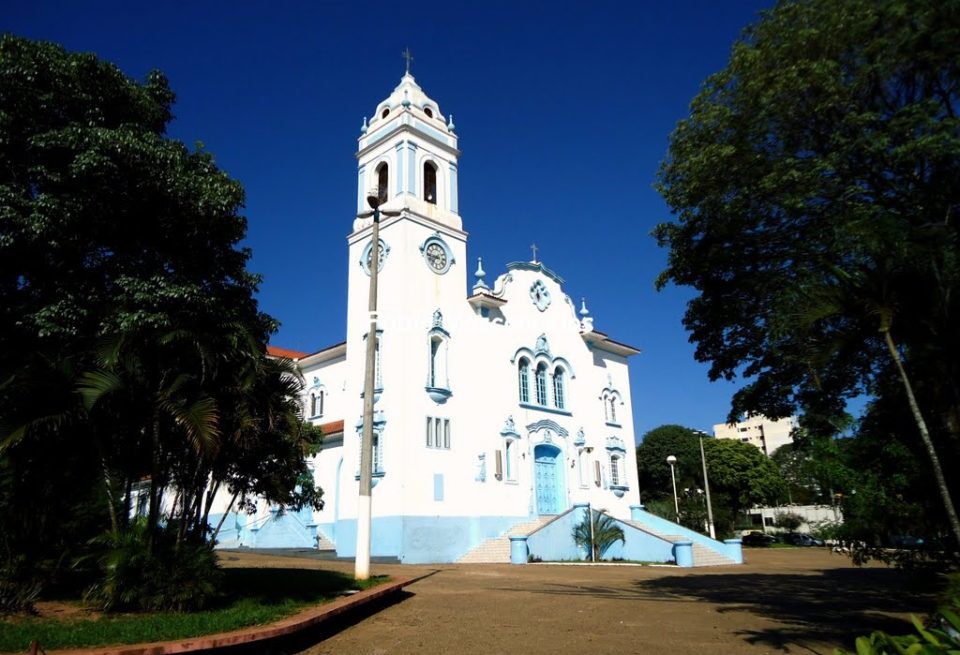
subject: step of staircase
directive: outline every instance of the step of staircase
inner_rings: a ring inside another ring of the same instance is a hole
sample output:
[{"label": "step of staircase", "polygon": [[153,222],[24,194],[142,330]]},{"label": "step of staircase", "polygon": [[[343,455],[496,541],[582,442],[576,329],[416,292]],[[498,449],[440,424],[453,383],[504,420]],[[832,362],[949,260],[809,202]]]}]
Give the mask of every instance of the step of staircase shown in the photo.
[{"label": "step of staircase", "polygon": [[514,526],[498,537],[486,540],[460,558],[457,563],[510,563],[510,542],[509,537],[514,536],[529,535],[556,517],[549,516],[518,524]]},{"label": "step of staircase", "polygon": [[[735,564],[734,560],[700,543],[693,542],[693,567],[716,566],[731,565]],[[640,530],[661,538],[672,543],[679,541],[689,540],[688,538],[680,535],[671,535],[662,533],[654,529],[639,521],[627,521],[625,522]]]},{"label": "step of staircase", "polygon": [[318,531],[317,536],[317,549],[320,551],[335,551],[336,547],[335,544],[324,535]]}]

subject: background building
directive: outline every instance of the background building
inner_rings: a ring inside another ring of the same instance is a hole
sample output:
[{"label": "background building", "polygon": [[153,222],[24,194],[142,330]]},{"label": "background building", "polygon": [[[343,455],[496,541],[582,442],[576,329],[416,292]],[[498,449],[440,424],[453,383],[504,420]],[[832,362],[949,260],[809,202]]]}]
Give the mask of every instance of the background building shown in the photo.
[{"label": "background building", "polygon": [[776,420],[772,420],[760,415],[756,415],[734,424],[717,424],[713,426],[714,436],[719,439],[734,439],[751,444],[757,447],[768,456],[782,446],[793,442],[792,431],[798,427],[797,417],[792,417]]}]

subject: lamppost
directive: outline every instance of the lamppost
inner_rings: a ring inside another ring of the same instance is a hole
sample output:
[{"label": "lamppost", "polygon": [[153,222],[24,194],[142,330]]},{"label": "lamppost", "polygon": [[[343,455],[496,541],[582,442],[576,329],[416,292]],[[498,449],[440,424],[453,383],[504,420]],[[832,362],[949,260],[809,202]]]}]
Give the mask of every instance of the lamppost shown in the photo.
[{"label": "lamppost", "polygon": [[673,496],[675,507],[676,522],[679,524],[680,520],[675,475],[675,466],[677,459],[675,456],[671,455],[666,458],[666,462],[669,464],[671,471],[671,478],[672,482]]},{"label": "lamppost", "polygon": [[372,211],[357,214],[358,218],[373,218],[372,227],[369,296],[369,330],[367,335],[364,383],[361,453],[355,565],[355,578],[359,580],[367,580],[370,574],[372,461],[374,386],[377,333],[377,297],[378,275],[381,262],[381,255],[379,241],[379,216],[396,216],[401,213],[397,211],[381,211],[379,207],[386,197],[381,197],[379,189],[373,189],[367,193],[366,199]]},{"label": "lamppost", "polygon": [[703,442],[704,432],[699,430],[695,431],[699,438],[700,452],[701,456],[707,509],[708,525],[709,534],[712,539],[716,539],[715,528],[713,519],[708,476],[708,471],[706,462]]}]

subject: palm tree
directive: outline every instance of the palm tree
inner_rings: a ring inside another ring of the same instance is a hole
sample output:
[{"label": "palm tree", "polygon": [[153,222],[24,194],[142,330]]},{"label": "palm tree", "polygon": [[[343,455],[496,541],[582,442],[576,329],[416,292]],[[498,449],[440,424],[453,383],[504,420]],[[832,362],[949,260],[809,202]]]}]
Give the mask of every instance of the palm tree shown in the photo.
[{"label": "palm tree", "polygon": [[625,536],[623,530],[612,517],[606,514],[601,510],[590,510],[593,520],[592,532],[590,519],[587,515],[573,529],[572,536],[576,544],[589,552],[592,548],[593,560],[599,560],[610,547],[618,541],[625,544]]},{"label": "palm tree", "polygon": [[904,348],[895,341],[893,334],[894,320],[898,313],[900,302],[897,293],[897,281],[895,272],[881,266],[868,268],[863,266],[850,271],[832,265],[833,283],[807,290],[797,302],[798,310],[791,318],[809,333],[808,350],[811,367],[815,369],[824,364],[837,350],[839,342],[863,336],[858,330],[845,331],[823,327],[837,319],[850,318],[874,329],[879,333],[891,362],[895,367],[921,440],[929,458],[932,472],[954,537],[960,545],[960,523],[940,461],[924,416],[914,392],[914,386],[904,364]]}]

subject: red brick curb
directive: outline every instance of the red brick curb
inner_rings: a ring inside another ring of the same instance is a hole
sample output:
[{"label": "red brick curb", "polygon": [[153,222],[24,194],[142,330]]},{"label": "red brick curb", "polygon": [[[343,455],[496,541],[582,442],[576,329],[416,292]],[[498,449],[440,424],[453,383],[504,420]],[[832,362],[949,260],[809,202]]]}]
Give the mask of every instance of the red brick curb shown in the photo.
[{"label": "red brick curb", "polygon": [[405,587],[427,576],[419,576],[397,579],[357,593],[341,597],[320,606],[309,608],[289,617],[267,625],[250,627],[228,632],[169,641],[78,649],[48,650],[46,655],[163,655],[181,653],[194,653],[207,650],[256,642],[292,634],[323,622],[358,607],[400,591]]}]

